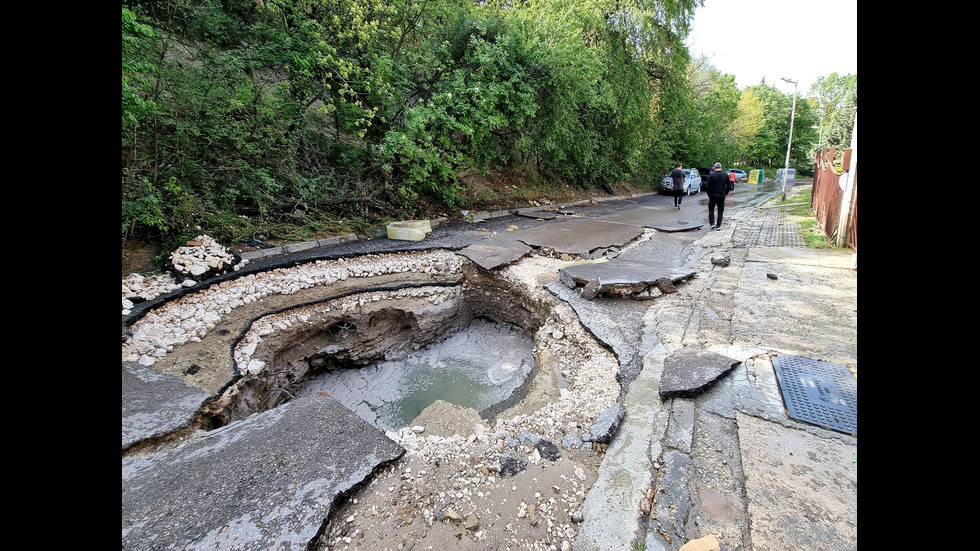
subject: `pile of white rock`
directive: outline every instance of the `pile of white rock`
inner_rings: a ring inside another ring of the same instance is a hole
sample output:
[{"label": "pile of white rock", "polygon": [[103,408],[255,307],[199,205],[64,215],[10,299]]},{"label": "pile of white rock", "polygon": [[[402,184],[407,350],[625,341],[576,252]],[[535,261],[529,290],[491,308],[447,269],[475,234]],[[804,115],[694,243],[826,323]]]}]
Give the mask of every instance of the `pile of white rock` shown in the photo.
[{"label": "pile of white rock", "polygon": [[182,284],[178,284],[172,274],[162,274],[147,277],[137,273],[130,273],[122,278],[122,315],[129,315],[135,303],[152,299],[175,290],[183,286],[192,286],[196,283],[192,280],[187,280]]},{"label": "pile of white rock", "polygon": [[233,267],[239,259],[238,257],[212,238],[206,235],[201,235],[188,242],[186,246],[179,247],[169,256],[169,261],[175,272],[183,276],[195,279],[210,273],[216,274]]},{"label": "pile of white rock", "polygon": [[178,281],[176,277],[170,273],[149,276],[133,273],[125,275],[122,280],[122,315],[129,315],[135,303],[152,299],[183,287],[192,287],[204,276],[215,275],[229,268],[237,270],[248,262],[229,251],[208,235],[200,235],[175,251],[169,256],[170,265],[176,273],[180,274],[182,281]]}]

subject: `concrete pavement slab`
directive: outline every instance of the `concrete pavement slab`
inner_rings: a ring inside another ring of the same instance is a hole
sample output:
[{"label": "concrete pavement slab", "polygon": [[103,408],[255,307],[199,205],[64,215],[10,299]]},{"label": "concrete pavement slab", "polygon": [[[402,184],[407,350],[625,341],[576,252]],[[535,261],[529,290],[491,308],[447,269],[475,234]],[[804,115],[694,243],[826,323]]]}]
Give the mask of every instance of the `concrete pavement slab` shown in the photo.
[{"label": "concrete pavement slab", "polygon": [[[649,506],[648,491],[654,484],[653,458],[659,458],[663,452],[661,442],[667,430],[669,411],[659,399],[657,393],[665,350],[656,337],[653,320],[649,311],[643,315],[643,330],[638,352],[642,359],[643,367],[622,402],[627,411],[616,435],[610,444],[600,467],[597,479],[590,490],[581,509],[584,519],[578,536],[572,548],[576,551],[606,551],[635,549],[645,536],[640,524],[640,506],[645,500]],[[647,546],[652,551],[658,548]]]},{"label": "concrete pavement slab", "polygon": [[273,549],[305,549],[322,528],[337,498],[363,482],[377,467],[399,458],[405,450],[332,398],[319,395],[295,400],[213,431],[175,450],[147,457],[133,456],[122,458],[122,546],[123,550],[199,549],[254,551]]},{"label": "concrete pavement slab", "polygon": [[821,360],[844,365],[856,376],[857,362],[857,270],[831,269],[805,264],[770,261],[746,261],[741,273],[739,291],[736,296],[733,323],[736,344],[760,346],[787,354]]},{"label": "concrete pavement slab", "polygon": [[783,263],[833,268],[852,269],[856,268],[856,252],[851,250],[833,249],[814,249],[794,247],[758,247],[751,250],[747,261],[760,262],[776,261]]},{"label": "concrete pavement slab", "polygon": [[752,543],[754,549],[817,549],[833,551],[849,551],[857,549],[857,447],[836,438],[823,438],[802,430],[795,430],[748,415],[738,413],[737,421],[749,514],[752,520]]}]

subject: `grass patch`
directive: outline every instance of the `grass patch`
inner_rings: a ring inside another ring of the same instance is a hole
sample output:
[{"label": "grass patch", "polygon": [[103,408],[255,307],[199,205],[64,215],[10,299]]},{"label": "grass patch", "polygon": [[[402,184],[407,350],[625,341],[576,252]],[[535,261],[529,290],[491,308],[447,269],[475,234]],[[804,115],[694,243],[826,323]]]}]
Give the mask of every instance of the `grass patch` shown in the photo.
[{"label": "grass patch", "polygon": [[820,228],[817,221],[812,217],[803,219],[800,224],[805,242],[807,248],[834,248],[834,246]]}]

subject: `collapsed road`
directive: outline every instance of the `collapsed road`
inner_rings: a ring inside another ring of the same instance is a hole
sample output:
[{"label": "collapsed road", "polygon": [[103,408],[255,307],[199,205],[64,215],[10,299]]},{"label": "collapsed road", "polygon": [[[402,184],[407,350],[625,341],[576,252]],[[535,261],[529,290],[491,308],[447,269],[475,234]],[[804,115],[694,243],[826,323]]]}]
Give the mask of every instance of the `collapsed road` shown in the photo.
[{"label": "collapsed road", "polygon": [[[576,206],[575,217],[495,216],[476,224],[442,227],[420,242],[361,241],[254,259],[240,269],[138,304],[123,319],[123,549],[301,549],[431,547],[451,542],[468,548],[587,549],[599,537],[605,550],[619,547],[594,524],[602,518],[586,500],[596,482],[604,486],[602,467],[630,401],[629,389],[649,365],[649,304],[682,289],[695,277],[694,262],[704,257],[693,243],[703,235],[700,224],[658,204],[656,196],[625,201],[613,208],[604,204]],[[534,370],[509,397],[482,412],[438,400],[406,427],[377,427],[342,405],[326,392],[297,393],[303,384],[324,371],[360,368],[391,357],[394,349],[424,349],[475,322],[487,319],[525,333],[533,342]],[[640,462],[639,493],[655,487],[656,463]],[[631,543],[651,529],[644,525],[623,532]],[[644,516],[642,499],[624,506],[638,519]],[[674,526],[675,542],[685,530]]]}]

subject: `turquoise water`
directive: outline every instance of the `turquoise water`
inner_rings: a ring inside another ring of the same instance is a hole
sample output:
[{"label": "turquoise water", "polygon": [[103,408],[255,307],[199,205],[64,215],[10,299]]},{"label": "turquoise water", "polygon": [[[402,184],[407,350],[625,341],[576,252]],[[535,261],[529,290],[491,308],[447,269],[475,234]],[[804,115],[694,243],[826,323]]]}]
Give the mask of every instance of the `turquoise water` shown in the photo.
[{"label": "turquoise water", "polygon": [[383,361],[366,367],[339,370],[322,374],[303,387],[297,395],[325,391],[370,423],[381,428],[394,431],[409,425],[426,407],[439,400],[481,411],[509,397],[533,371],[534,363],[533,354],[534,344],[531,338],[506,324],[477,320],[468,327],[440,342],[415,352],[404,359]]}]

